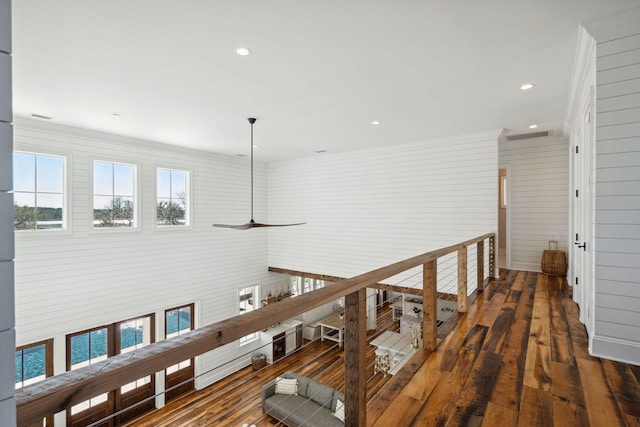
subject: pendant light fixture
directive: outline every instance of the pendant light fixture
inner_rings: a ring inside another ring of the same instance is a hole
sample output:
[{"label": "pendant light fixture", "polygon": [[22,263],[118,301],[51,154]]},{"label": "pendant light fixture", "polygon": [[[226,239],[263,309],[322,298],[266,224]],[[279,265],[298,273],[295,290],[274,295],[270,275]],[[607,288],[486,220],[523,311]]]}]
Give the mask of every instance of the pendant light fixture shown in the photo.
[{"label": "pendant light fixture", "polygon": [[307,224],[305,223],[281,224],[269,224],[259,223],[254,221],[253,216],[254,184],[253,161],[253,151],[254,147],[253,136],[253,127],[257,119],[255,118],[248,118],[251,128],[251,136],[250,140],[251,146],[251,218],[249,222],[241,225],[213,224],[214,227],[225,228],[231,228],[240,230],[244,230],[253,228],[264,227],[280,227],[300,225]]}]

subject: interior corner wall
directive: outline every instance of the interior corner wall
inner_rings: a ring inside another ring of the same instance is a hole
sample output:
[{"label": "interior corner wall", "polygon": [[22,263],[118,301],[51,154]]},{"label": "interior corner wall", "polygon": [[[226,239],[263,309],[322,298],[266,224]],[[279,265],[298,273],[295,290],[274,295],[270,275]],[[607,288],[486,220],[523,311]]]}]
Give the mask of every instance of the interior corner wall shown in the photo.
[{"label": "interior corner wall", "polygon": [[596,42],[596,99],[595,198],[595,313],[594,334],[590,338],[590,348],[593,355],[640,365],[640,7],[622,13],[591,21],[583,25]]},{"label": "interior corner wall", "polygon": [[[279,162],[269,164],[269,221],[273,223],[307,222],[301,226],[273,229],[269,233],[269,266],[341,277],[351,277],[423,253],[497,230],[497,131],[492,133],[407,144]],[[406,286],[421,286],[421,275],[413,271],[387,282]],[[439,291],[445,281],[441,279],[448,268],[450,274],[455,267],[449,260],[446,265],[439,264]],[[469,261],[469,268],[475,268],[475,262]]]},{"label": "interior corner wall", "polygon": [[511,269],[541,272],[540,263],[542,251],[548,248],[548,240],[558,240],[560,250],[567,251],[569,234],[568,228],[569,204],[569,167],[568,142],[560,137],[542,137],[512,141],[501,141],[499,145],[499,158],[500,168],[509,168],[509,198],[506,203],[511,225],[508,238],[511,243]]},{"label": "interior corner wall", "polygon": [[0,0],[0,419],[3,426],[12,427],[16,425],[15,385],[15,350],[16,346],[15,333],[14,280],[14,249],[12,179],[12,158],[11,153],[13,144],[12,119],[11,30],[11,0]]},{"label": "interior corner wall", "polygon": [[[18,346],[54,338],[54,374],[65,371],[65,335],[153,313],[156,319],[156,341],[164,338],[164,310],[195,302],[195,326],[199,327],[238,315],[238,289],[273,279],[273,274],[267,271],[267,233],[263,230],[240,231],[212,227],[212,223],[243,223],[248,219],[250,194],[250,168],[248,160],[78,129],[17,118],[15,122],[14,150],[66,156],[68,231],[15,231],[16,328]],[[92,163],[94,159],[136,164],[137,168],[140,228],[136,230],[92,230]],[[156,167],[172,168],[190,171],[192,222],[191,227],[167,229],[155,227],[156,197]],[[203,387],[239,364],[250,365],[251,348],[233,343],[196,358],[197,386]],[[255,162],[256,186],[255,210],[258,217],[266,217],[266,164]]]}]

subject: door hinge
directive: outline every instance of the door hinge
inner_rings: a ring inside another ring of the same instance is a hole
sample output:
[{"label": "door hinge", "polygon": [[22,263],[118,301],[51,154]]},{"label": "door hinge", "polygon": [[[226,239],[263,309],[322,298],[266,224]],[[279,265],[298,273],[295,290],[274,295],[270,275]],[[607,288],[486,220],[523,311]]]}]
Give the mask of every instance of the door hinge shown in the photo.
[{"label": "door hinge", "polygon": [[578,285],[579,283],[578,277],[575,277],[575,284]]},{"label": "door hinge", "polygon": [[579,240],[579,235],[577,232],[575,235],[575,240],[577,243],[580,239]]},{"label": "door hinge", "polygon": [[575,148],[575,153],[578,154],[579,152],[579,146],[576,145]]},{"label": "door hinge", "polygon": [[575,196],[578,197],[579,197],[579,191],[577,188],[575,191]]}]

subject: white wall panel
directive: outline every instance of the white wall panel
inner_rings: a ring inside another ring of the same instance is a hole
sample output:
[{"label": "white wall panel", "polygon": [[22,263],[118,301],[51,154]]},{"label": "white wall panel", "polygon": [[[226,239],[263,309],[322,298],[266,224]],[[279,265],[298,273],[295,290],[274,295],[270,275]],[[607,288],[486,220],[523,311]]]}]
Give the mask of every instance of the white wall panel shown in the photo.
[{"label": "white wall panel", "polygon": [[624,13],[589,22],[584,25],[597,42],[596,105],[595,211],[595,300],[596,318],[593,345],[596,354],[638,364],[640,360],[640,243],[640,115],[640,28],[640,7]]},{"label": "white wall panel", "polygon": [[[13,132],[12,125],[4,122],[0,122],[0,159],[11,159],[13,148]],[[0,191],[8,191],[13,189],[12,167],[10,163],[0,167]]]},{"label": "white wall panel", "polygon": [[[497,230],[497,133],[397,146],[273,163],[269,165],[269,221],[273,223],[308,222],[302,226],[269,230],[269,264],[275,267],[346,277],[350,277],[418,254]],[[394,278],[388,282],[405,286],[417,285],[422,280],[412,271]],[[442,278],[449,270],[444,259],[439,265],[439,289],[450,283]]]},{"label": "white wall panel", "polygon": [[500,142],[499,147],[499,160],[501,169],[509,167],[510,200],[508,200],[508,208],[511,219],[511,234],[508,238],[511,242],[511,268],[536,271],[540,271],[540,262],[542,251],[548,248],[548,240],[558,240],[560,250],[568,251],[569,174],[568,141],[557,137],[543,137],[507,142]]},{"label": "white wall panel", "polygon": [[0,241],[2,244],[0,247],[0,261],[8,261],[14,259],[14,242],[13,219],[13,194],[11,193],[0,191]]},{"label": "white wall panel", "polygon": [[0,295],[3,295],[0,299],[0,331],[4,331],[13,329],[15,324],[14,305],[14,265],[13,261],[0,261]]},{"label": "white wall panel", "polygon": [[[165,309],[192,302],[197,302],[196,326],[203,326],[238,314],[237,289],[267,280],[272,276],[267,271],[267,230],[236,231],[211,227],[212,223],[245,223],[250,217],[250,172],[248,160],[177,148],[143,141],[21,120],[16,122],[15,149],[67,155],[68,174],[71,179],[69,197],[71,226],[69,231],[55,232],[20,231],[16,233],[16,321],[18,345],[24,344],[150,313],[162,318]],[[141,222],[139,230],[91,230],[91,180],[93,159],[114,159],[138,164]],[[189,170],[191,174],[192,226],[184,229],[157,229],[154,224],[156,170],[158,166]],[[266,218],[266,166],[259,162],[255,164],[256,186],[255,210],[257,218]],[[201,369],[207,370],[243,353],[234,345],[200,358]],[[158,337],[162,336],[162,328],[156,328]],[[243,360],[248,364],[250,355]]]},{"label": "white wall panel", "polygon": [[11,56],[0,52],[0,121],[10,123],[12,120],[12,80],[11,76],[12,66]]}]

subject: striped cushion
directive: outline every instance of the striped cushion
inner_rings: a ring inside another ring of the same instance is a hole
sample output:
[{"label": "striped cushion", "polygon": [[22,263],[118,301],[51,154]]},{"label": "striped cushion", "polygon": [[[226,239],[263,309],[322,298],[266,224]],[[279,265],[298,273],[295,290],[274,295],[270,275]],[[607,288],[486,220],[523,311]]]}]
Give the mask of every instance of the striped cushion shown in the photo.
[{"label": "striped cushion", "polygon": [[277,394],[294,395],[298,395],[298,380],[294,378],[292,379],[277,377],[275,381],[275,393]]},{"label": "striped cushion", "polygon": [[344,422],[345,415],[344,408],[344,404],[342,400],[338,399],[337,400],[336,405],[336,409],[333,415],[341,421]]}]

